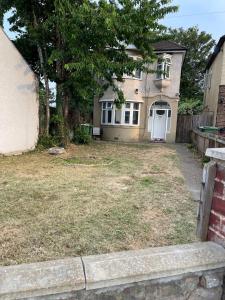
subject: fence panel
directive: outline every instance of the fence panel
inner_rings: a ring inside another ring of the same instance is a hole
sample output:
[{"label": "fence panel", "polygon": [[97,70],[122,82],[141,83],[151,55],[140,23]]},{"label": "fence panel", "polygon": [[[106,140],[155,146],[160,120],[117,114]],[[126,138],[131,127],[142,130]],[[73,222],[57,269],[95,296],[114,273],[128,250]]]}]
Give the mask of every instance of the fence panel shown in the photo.
[{"label": "fence panel", "polygon": [[178,115],[177,125],[176,142],[179,143],[190,143],[191,141],[191,130],[196,129],[200,126],[212,126],[213,124],[213,112],[204,112],[204,113],[197,115]]}]

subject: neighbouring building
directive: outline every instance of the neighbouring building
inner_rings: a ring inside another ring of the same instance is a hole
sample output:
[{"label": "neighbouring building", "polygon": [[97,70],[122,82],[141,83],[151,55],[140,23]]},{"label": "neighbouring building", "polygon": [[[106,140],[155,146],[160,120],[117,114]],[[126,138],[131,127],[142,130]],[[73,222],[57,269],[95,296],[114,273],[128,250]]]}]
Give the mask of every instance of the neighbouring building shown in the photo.
[{"label": "neighbouring building", "polygon": [[[114,103],[115,95],[112,88],[108,88],[101,99],[95,99],[94,106],[93,127],[93,134],[96,135],[100,134],[104,140],[113,140],[133,142],[144,141],[158,141],[175,142],[177,121],[178,104],[179,100],[180,82],[182,66],[186,51],[186,48],[171,41],[162,41],[154,44],[154,49],[158,57],[152,67],[156,72],[148,74],[136,70],[132,76],[124,76],[124,82],[118,82],[119,87],[123,90],[125,96],[126,102],[121,109],[117,109]],[[128,55],[133,57],[133,59],[141,59],[140,52],[132,45],[127,47]]]},{"label": "neighbouring building", "polygon": [[220,39],[208,61],[206,68],[205,82],[204,105],[204,111],[213,112],[214,116],[214,120],[213,125],[219,127],[225,127],[225,35],[220,38]]},{"label": "neighbouring building", "polygon": [[39,103],[38,98],[38,90],[37,81],[34,73],[13,44],[0,26],[0,154],[14,154],[23,152],[34,149],[38,138],[38,127],[39,123],[38,112]]}]

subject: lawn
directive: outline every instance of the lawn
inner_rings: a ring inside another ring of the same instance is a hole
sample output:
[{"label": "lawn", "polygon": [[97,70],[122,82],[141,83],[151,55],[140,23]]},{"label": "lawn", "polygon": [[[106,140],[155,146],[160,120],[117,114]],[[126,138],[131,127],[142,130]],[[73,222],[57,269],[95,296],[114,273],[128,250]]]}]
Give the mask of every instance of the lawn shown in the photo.
[{"label": "lawn", "polygon": [[60,156],[51,156],[45,152],[32,152],[20,156],[0,157],[0,265],[7,265],[25,262],[32,262],[74,256],[94,254],[116,251],[190,242],[195,240],[196,204],[191,200],[184,184],[184,180],[179,168],[179,162],[174,147],[164,144],[124,144],[96,142],[88,146],[71,146],[67,153]]}]

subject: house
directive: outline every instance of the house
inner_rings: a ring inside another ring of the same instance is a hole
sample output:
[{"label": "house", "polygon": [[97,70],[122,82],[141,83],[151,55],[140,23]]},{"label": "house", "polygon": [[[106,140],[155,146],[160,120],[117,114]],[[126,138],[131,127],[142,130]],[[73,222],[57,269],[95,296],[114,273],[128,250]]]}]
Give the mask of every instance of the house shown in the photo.
[{"label": "house", "polygon": [[[158,57],[152,67],[156,72],[148,74],[136,70],[133,76],[124,76],[124,82],[118,82],[118,86],[123,90],[125,96],[126,102],[121,109],[117,109],[114,103],[115,95],[111,87],[107,89],[103,96],[99,99],[95,99],[94,103],[93,126],[93,135],[101,133],[103,140],[115,140],[131,142],[146,141],[159,141],[174,142],[176,135],[177,117],[181,71],[184,58],[186,52],[186,48],[171,41],[162,41],[154,44],[154,49]],[[128,55],[136,59],[141,59],[141,55],[133,45],[127,47]]]},{"label": "house", "polygon": [[214,120],[213,125],[219,127],[225,127],[225,35],[220,38],[220,39],[215,48],[213,53],[210,57],[207,64],[206,69],[205,82],[204,105],[204,111],[213,112],[214,114]]},{"label": "house", "polygon": [[21,55],[0,26],[0,154],[15,154],[34,149],[38,138],[38,126],[39,122],[38,113],[38,94],[37,83],[35,75]]}]

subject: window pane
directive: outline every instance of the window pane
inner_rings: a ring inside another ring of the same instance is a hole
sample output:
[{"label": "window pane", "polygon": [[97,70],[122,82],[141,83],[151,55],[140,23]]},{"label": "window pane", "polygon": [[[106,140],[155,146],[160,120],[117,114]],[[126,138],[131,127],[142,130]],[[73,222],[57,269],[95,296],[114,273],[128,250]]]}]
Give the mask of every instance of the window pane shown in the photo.
[{"label": "window pane", "polygon": [[105,109],[106,107],[106,102],[103,102],[102,104],[102,108]]},{"label": "window pane", "polygon": [[130,122],[130,111],[125,111],[125,124],[129,124]]},{"label": "window pane", "polygon": [[133,111],[133,124],[136,125],[138,124],[138,111]]},{"label": "window pane", "polygon": [[112,108],[112,102],[107,102],[107,108]]},{"label": "window pane", "polygon": [[141,70],[137,69],[136,69],[134,73],[134,77],[140,79],[141,77]]},{"label": "window pane", "polygon": [[168,110],[168,116],[170,119],[171,115],[171,110]]},{"label": "window pane", "polygon": [[121,114],[122,116],[121,110],[115,110],[115,123],[117,124],[121,124]]},{"label": "window pane", "polygon": [[126,103],[125,105],[126,109],[130,109],[130,103]]},{"label": "window pane", "polygon": [[171,66],[167,65],[165,67],[165,78],[169,78],[170,76],[170,67]]},{"label": "window pane", "polygon": [[112,110],[108,110],[108,123],[112,123]]},{"label": "window pane", "polygon": [[133,109],[138,110],[139,110],[139,103],[134,103],[133,105]]},{"label": "window pane", "polygon": [[157,79],[161,79],[163,75],[163,63],[158,63],[157,68],[156,77]]},{"label": "window pane", "polygon": [[106,121],[106,111],[104,109],[102,112],[102,123],[105,123]]}]

